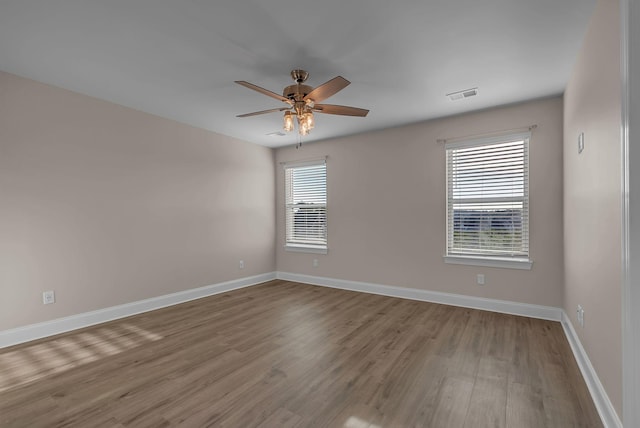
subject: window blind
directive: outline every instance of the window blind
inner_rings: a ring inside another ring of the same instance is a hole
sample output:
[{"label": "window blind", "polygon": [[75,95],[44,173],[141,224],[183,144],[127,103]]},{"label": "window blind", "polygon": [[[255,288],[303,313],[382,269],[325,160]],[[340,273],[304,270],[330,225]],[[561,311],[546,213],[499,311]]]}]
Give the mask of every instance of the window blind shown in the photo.
[{"label": "window blind", "polygon": [[447,178],[447,255],[459,255],[491,257],[529,258],[529,189],[528,150],[529,134],[498,138],[490,141],[456,143],[446,146]]},{"label": "window blind", "polygon": [[315,248],[326,248],[327,244],[326,170],[326,163],[323,161],[313,164],[306,163],[300,166],[285,166],[285,190],[286,230],[285,245],[290,246],[299,246]]}]

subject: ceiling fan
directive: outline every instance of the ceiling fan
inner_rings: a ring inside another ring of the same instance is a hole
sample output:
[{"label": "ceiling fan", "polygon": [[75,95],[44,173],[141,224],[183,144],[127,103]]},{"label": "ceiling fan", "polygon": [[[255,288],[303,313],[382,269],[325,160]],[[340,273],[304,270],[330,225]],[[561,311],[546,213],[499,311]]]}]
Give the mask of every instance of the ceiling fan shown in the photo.
[{"label": "ceiling fan", "polygon": [[328,114],[363,117],[367,115],[370,110],[353,107],[329,104],[318,104],[348,86],[350,82],[343,77],[338,76],[315,88],[304,84],[310,74],[304,70],[297,69],[291,71],[291,77],[296,83],[286,87],[281,95],[245,81],[234,81],[236,83],[286,103],[288,106],[238,115],[236,117],[247,117],[269,113],[284,111],[284,130],[288,132],[294,130],[294,116],[297,120],[299,135],[307,135],[315,124],[313,112]]}]

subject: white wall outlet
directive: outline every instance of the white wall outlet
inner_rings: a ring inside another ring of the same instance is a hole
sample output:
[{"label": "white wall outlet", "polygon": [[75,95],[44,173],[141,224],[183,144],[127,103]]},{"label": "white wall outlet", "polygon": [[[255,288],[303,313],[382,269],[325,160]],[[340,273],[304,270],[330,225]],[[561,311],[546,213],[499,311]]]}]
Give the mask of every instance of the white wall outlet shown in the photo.
[{"label": "white wall outlet", "polygon": [[244,260],[240,260],[238,265],[239,269],[244,269],[245,265]]},{"label": "white wall outlet", "polygon": [[43,304],[51,304],[55,303],[55,295],[54,291],[50,290],[52,291],[47,291],[43,292],[42,296]]},{"label": "white wall outlet", "polygon": [[580,305],[578,305],[576,312],[578,322],[581,327],[584,327],[584,308]]},{"label": "white wall outlet", "polygon": [[485,285],[485,275],[483,274],[477,274],[477,284],[480,285]]},{"label": "white wall outlet", "polygon": [[312,263],[313,267],[318,267],[319,265],[318,259],[313,259]]}]

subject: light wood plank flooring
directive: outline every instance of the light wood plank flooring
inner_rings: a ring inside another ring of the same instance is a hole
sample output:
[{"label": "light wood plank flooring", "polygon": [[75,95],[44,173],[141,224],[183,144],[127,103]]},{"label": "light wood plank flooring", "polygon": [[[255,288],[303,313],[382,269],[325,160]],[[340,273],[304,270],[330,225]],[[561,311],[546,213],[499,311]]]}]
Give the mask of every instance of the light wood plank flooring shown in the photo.
[{"label": "light wood plank flooring", "polygon": [[559,323],[481,311],[305,285],[283,281],[273,281],[0,351],[0,427],[156,427],[173,426],[202,427],[342,427],[346,428],[465,427],[602,427]]}]

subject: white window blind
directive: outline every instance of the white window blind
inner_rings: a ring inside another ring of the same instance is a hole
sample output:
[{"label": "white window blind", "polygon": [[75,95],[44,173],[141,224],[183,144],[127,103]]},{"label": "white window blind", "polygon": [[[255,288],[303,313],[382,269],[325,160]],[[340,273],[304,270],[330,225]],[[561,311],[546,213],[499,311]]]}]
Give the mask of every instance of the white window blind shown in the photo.
[{"label": "white window blind", "polygon": [[323,160],[319,162],[306,163],[299,165],[285,165],[285,188],[286,232],[285,243],[287,247],[299,247],[313,249],[327,249],[327,219],[326,164]]},{"label": "white window blind", "polygon": [[475,141],[453,143],[446,145],[447,173],[447,255],[529,259],[529,190],[528,151],[529,133]]}]

